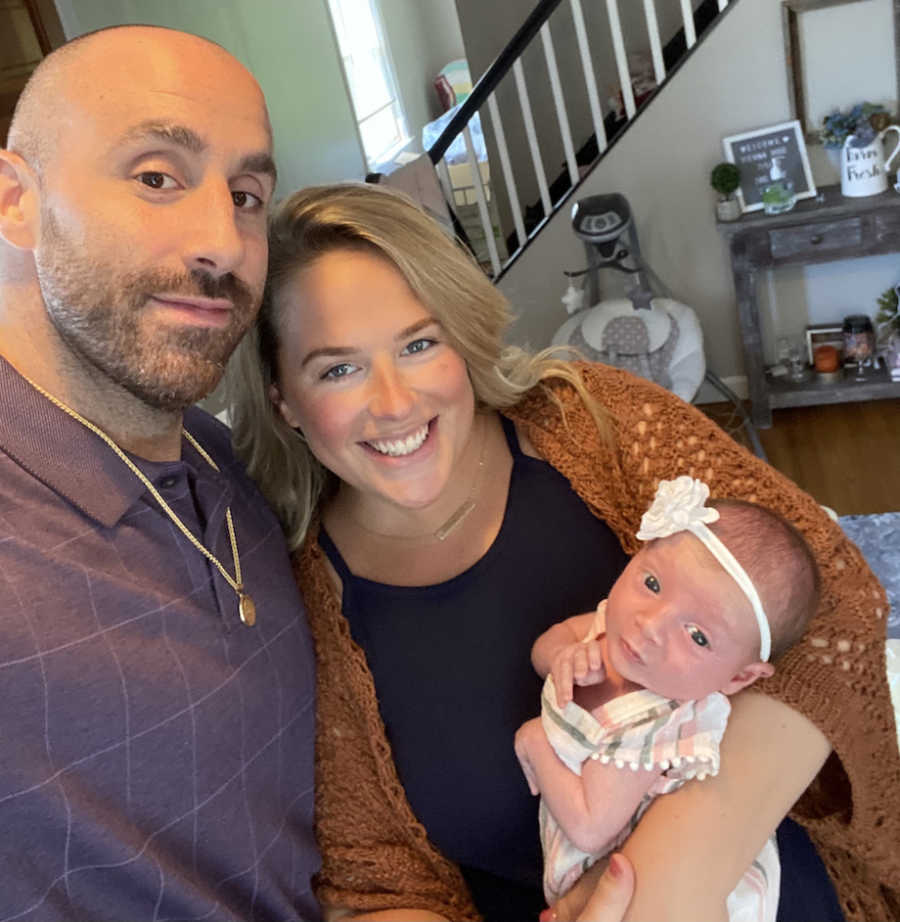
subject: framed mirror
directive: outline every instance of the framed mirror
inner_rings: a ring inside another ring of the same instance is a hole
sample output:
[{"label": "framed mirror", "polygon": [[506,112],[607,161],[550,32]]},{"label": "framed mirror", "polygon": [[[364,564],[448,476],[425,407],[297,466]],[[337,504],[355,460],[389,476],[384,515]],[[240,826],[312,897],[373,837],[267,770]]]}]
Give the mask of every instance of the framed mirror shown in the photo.
[{"label": "framed mirror", "polygon": [[[900,94],[900,0],[782,0],[782,19],[788,86],[793,118],[799,120],[807,142],[818,143],[823,117],[835,108],[846,108],[865,100],[885,105],[890,111],[896,111]],[[892,45],[894,50],[893,59],[889,53]]]}]

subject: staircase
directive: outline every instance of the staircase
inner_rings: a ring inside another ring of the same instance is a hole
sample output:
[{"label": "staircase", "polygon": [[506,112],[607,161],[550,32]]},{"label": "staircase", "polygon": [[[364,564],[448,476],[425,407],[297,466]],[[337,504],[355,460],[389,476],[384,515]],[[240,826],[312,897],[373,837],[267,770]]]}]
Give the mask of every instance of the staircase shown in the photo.
[{"label": "staircase", "polygon": [[[605,6],[602,31],[594,21],[588,30],[581,0],[541,0],[479,81],[428,153],[437,170],[446,197],[458,215],[473,211],[474,224],[468,223],[469,242],[492,278],[498,282],[587,176],[672,79],[687,58],[738,0],[702,0],[694,10],[692,0],[588,0],[595,18]],[[628,4],[626,12],[642,7],[641,30],[624,31],[619,4]],[[573,36],[576,48],[567,46],[562,68],[558,64],[553,35]],[[664,34],[660,21],[669,24],[671,34]]]}]

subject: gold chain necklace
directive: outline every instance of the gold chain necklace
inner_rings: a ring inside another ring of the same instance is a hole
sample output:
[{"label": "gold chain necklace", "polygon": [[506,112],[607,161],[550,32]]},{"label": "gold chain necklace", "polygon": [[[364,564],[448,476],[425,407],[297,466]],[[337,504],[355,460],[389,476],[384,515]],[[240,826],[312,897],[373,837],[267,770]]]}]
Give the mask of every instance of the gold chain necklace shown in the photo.
[{"label": "gold chain necklace", "polygon": [[[215,566],[238,597],[240,620],[250,628],[256,623],[256,609],[252,598],[244,591],[241,567],[230,505],[226,507],[226,520],[233,558],[235,573],[234,578],[229,574],[222,563],[192,533],[168,504],[152,483],[107,433],[86,419],[27,377],[22,375],[30,385],[52,403],[104,441],[143,484],[171,520],[191,543]],[[199,454],[215,471],[220,472],[219,467],[192,435],[182,427],[182,433]]]}]

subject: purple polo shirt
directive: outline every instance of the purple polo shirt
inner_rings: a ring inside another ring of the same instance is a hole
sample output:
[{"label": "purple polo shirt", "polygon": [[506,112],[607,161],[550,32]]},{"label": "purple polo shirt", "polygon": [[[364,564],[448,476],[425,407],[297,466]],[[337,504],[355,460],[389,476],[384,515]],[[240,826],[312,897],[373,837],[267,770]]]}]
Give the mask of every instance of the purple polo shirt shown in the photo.
[{"label": "purple polo shirt", "polygon": [[314,658],[312,643],[278,523],[232,454],[226,428],[195,408],[185,414],[185,426],[222,468],[219,475],[183,440],[181,462],[156,463],[134,459],[191,531],[234,573],[224,511],[231,506],[245,584],[257,607],[255,628],[240,623],[236,595],[213,565],[181,534],[141,483],[100,439],[48,402],[0,358],[0,856],[0,920],[274,920],[319,919],[309,880],[320,864],[313,837]]}]

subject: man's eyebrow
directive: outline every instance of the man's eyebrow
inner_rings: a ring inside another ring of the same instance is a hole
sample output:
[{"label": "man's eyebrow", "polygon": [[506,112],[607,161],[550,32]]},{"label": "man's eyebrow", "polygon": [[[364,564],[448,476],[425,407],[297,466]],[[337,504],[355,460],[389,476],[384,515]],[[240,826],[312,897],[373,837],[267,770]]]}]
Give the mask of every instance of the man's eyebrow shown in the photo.
[{"label": "man's eyebrow", "polygon": [[[202,154],[208,147],[207,142],[193,130],[185,126],[172,123],[151,120],[142,122],[128,129],[121,139],[123,144],[150,139],[180,147],[194,154]],[[277,172],[273,158],[266,150],[245,156],[238,164],[238,173],[259,173],[270,177],[274,186],[277,179]]]},{"label": "man's eyebrow", "polygon": [[245,156],[239,165],[239,173],[259,173],[268,176],[274,185],[277,181],[277,170],[272,156],[266,152],[261,152]]},{"label": "man's eyebrow", "polygon": [[199,154],[206,150],[207,144],[194,130],[181,125],[156,121],[144,121],[128,129],[122,137],[122,143],[129,143],[142,140],[153,139],[172,144],[184,148],[194,154]]}]

